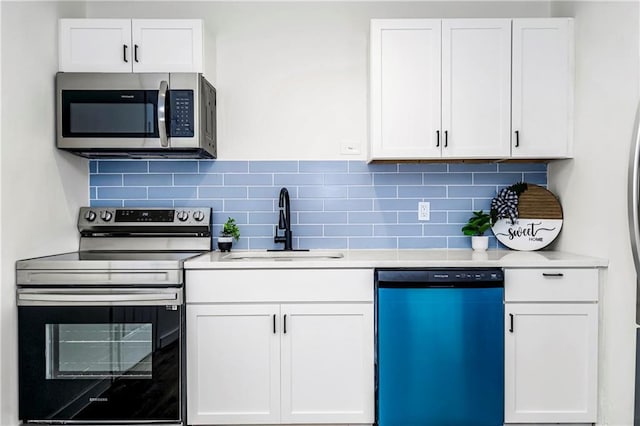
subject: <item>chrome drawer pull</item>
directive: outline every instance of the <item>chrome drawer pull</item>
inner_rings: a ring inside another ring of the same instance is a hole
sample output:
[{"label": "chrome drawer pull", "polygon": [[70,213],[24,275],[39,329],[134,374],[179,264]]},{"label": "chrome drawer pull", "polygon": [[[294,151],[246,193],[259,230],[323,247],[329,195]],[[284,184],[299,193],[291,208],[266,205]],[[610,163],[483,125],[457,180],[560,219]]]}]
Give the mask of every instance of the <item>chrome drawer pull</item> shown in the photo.
[{"label": "chrome drawer pull", "polygon": [[543,277],[562,277],[565,275],[562,273],[542,273]]}]

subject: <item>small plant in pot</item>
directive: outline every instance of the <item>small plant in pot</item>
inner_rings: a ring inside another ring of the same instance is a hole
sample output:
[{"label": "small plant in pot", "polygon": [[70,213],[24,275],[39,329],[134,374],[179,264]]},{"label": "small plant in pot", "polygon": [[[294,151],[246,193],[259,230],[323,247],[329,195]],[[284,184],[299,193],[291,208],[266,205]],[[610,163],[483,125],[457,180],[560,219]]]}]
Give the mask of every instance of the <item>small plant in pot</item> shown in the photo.
[{"label": "small plant in pot", "polygon": [[491,222],[492,222],[490,214],[484,212],[483,210],[473,212],[473,216],[469,218],[467,223],[461,230],[466,235],[471,236],[473,250],[486,250],[488,247],[488,236],[484,236],[484,234],[491,226]]},{"label": "small plant in pot", "polygon": [[237,241],[240,237],[240,232],[238,227],[235,222],[234,218],[229,217],[223,225],[223,227],[218,238],[218,247],[222,252],[226,252],[230,251],[233,243],[234,238]]}]

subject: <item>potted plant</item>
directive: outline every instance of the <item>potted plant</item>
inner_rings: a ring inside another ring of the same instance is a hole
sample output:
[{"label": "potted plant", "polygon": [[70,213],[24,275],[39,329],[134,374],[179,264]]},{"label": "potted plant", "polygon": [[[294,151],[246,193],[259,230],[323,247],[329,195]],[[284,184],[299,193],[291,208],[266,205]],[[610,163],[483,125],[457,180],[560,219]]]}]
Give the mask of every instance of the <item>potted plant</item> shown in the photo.
[{"label": "potted plant", "polygon": [[467,223],[461,230],[466,235],[471,236],[473,250],[486,250],[488,247],[488,237],[484,236],[484,232],[488,230],[491,226],[491,218],[490,214],[486,213],[482,210],[473,212],[473,216],[469,218]]},{"label": "potted plant", "polygon": [[223,227],[218,238],[218,247],[222,252],[226,252],[230,251],[234,240],[238,240],[240,237],[240,232],[238,227],[235,222],[235,218],[228,217],[227,221],[223,225]]}]

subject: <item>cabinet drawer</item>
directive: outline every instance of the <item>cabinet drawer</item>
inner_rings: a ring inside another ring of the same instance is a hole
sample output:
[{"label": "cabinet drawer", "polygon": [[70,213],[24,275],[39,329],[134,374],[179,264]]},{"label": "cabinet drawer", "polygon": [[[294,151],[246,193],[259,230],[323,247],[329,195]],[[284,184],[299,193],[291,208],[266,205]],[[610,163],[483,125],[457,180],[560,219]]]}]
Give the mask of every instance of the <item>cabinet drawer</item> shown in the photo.
[{"label": "cabinet drawer", "polygon": [[251,269],[247,270],[187,270],[185,281],[186,303],[233,303],[272,302],[276,303],[287,302],[373,302],[373,285],[374,281],[372,269]]},{"label": "cabinet drawer", "polygon": [[594,302],[598,300],[598,269],[551,269],[541,268],[539,269],[505,269],[505,302],[533,302],[537,301],[552,302],[571,301]]}]

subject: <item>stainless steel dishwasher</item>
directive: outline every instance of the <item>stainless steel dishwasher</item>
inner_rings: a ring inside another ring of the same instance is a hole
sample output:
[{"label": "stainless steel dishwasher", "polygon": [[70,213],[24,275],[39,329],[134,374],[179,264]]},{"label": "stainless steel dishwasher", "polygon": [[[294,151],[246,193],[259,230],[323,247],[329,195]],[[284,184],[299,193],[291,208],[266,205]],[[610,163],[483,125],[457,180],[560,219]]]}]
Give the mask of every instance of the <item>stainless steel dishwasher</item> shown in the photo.
[{"label": "stainless steel dishwasher", "polygon": [[375,270],[376,292],[376,395],[376,418],[378,426],[502,426],[504,416],[504,335],[503,300],[504,278],[502,269],[379,269]]}]

